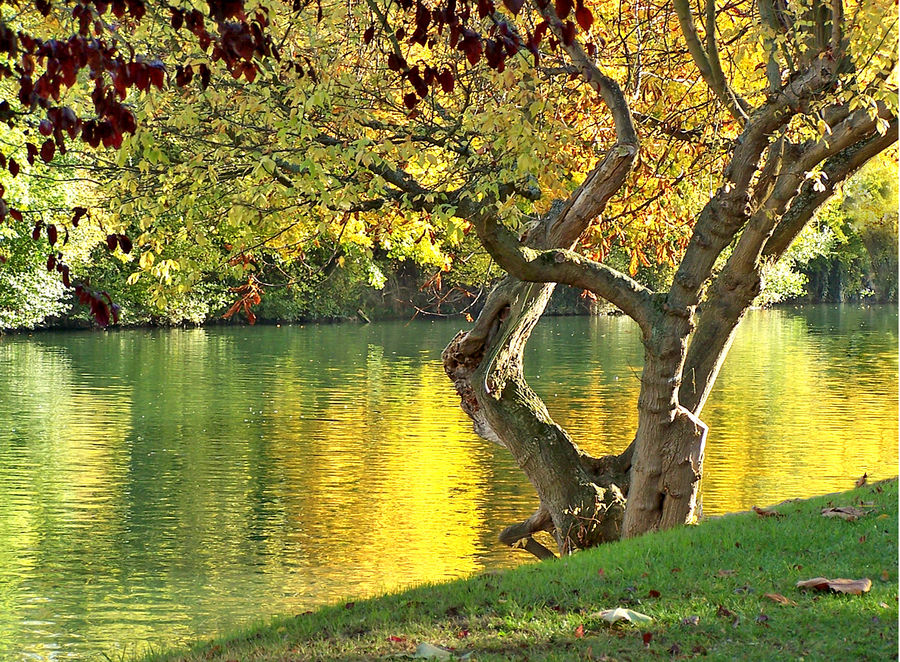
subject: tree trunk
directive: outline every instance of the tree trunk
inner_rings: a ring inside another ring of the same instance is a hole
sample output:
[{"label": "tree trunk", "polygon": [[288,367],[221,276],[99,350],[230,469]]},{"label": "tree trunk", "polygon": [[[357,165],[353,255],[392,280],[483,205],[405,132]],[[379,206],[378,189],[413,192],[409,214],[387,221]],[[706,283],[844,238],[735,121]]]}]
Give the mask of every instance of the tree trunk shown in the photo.
[{"label": "tree trunk", "polygon": [[620,455],[595,458],[580,450],[565,431],[552,420],[544,404],[525,382],[522,357],[525,345],[555,286],[551,284],[527,283],[507,276],[491,293],[473,329],[457,335],[443,353],[444,365],[461,398],[462,407],[473,420],[476,433],[507,448],[535,488],[540,500],[539,510],[522,523],[507,528],[500,537],[505,544],[523,547],[540,558],[553,556],[552,552],[532,538],[533,534],[543,530],[553,534],[559,554],[565,554],[620,537],[630,465],[630,450]]}]

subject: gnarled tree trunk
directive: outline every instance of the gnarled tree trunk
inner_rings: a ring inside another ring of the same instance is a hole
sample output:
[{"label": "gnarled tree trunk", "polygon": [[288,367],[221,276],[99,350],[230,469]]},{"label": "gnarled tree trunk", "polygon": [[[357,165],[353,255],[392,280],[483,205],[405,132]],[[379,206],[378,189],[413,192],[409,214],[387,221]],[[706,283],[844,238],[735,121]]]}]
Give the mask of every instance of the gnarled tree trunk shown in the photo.
[{"label": "gnarled tree trunk", "polygon": [[554,534],[560,554],[619,538],[624,511],[630,452],[621,456],[593,457],[580,450],[565,431],[551,419],[544,404],[525,382],[523,371],[523,354],[526,343],[554,288],[555,284],[527,283],[508,276],[492,291],[474,328],[468,333],[460,332],[443,352],[444,365],[460,396],[463,408],[472,419],[478,435],[506,447],[534,486],[540,498],[540,509],[523,523],[511,526],[500,535],[505,544],[522,546],[542,559],[554,555],[531,536],[543,529]]}]

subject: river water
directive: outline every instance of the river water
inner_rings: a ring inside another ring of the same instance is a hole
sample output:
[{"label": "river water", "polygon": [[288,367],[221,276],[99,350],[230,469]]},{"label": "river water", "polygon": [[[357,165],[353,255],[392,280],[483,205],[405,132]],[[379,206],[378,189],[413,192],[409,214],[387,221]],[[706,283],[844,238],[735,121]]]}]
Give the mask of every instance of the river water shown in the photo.
[{"label": "river water", "polygon": [[[404,323],[34,334],[0,339],[0,660],[93,660],[210,637],[239,625],[427,581],[440,581],[530,560],[495,543],[498,530],[529,515],[537,503],[533,491],[503,451],[474,437],[440,366],[440,351],[460,326],[460,322]],[[864,472],[877,479],[898,474],[898,316],[896,307],[831,307],[752,311],[743,323],[703,417],[710,427],[702,497],[706,516],[849,487]],[[529,345],[525,370],[555,417],[592,453],[620,451],[634,432],[642,350],[635,325],[623,317],[542,319]]]}]

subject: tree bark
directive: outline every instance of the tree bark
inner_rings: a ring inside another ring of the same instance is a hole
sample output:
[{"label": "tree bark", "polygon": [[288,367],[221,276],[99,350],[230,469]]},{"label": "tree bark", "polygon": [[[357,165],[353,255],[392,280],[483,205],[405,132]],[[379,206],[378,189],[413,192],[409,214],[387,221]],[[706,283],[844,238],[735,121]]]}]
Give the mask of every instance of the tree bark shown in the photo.
[{"label": "tree bark", "polygon": [[460,395],[463,410],[473,419],[475,433],[506,448],[534,486],[540,500],[539,510],[522,523],[508,527],[499,538],[508,545],[523,547],[540,558],[548,558],[554,554],[531,537],[538,531],[548,531],[554,536],[558,552],[564,554],[620,538],[631,453],[595,458],[581,451],[564,430],[552,420],[544,404],[525,382],[522,357],[525,345],[554,288],[555,284],[527,283],[508,276],[491,293],[473,329],[457,335],[443,353],[444,367]]}]

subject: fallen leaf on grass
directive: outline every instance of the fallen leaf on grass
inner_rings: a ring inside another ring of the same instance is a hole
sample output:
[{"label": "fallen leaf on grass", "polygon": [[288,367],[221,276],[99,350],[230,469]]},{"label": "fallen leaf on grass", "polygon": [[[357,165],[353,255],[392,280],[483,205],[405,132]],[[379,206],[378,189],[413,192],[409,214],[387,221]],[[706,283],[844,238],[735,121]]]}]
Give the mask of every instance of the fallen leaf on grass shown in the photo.
[{"label": "fallen leaf on grass", "polygon": [[778,518],[783,517],[783,514],[775,511],[753,506],[751,510],[761,517],[776,517]]},{"label": "fallen leaf on grass", "polygon": [[407,638],[392,635],[388,637],[388,641],[398,643],[405,642]]},{"label": "fallen leaf on grass", "polygon": [[661,594],[658,590],[652,589],[648,592],[648,597],[653,598],[659,598]]},{"label": "fallen leaf on grass", "polygon": [[452,659],[453,655],[450,651],[435,646],[426,642],[423,642],[418,645],[412,658],[419,659],[436,659],[447,660]]},{"label": "fallen leaf on grass", "polygon": [[731,576],[735,574],[735,570],[729,569],[720,569],[717,573],[719,577],[724,577]]},{"label": "fallen leaf on grass", "polygon": [[818,577],[816,578],[797,582],[796,586],[799,588],[811,588],[815,590],[830,590],[834,592],[853,594],[857,595],[869,591],[872,585],[871,580],[867,578],[856,580],[842,578],[832,579]]},{"label": "fallen leaf on grass", "polygon": [[881,579],[886,582],[889,581],[889,577],[890,577],[889,573],[887,570],[883,570],[881,574]]},{"label": "fallen leaf on grass", "polygon": [[822,509],[821,514],[826,517],[837,517],[849,521],[853,521],[867,514],[867,512],[859,508],[851,506],[843,506],[839,507],[826,508]]},{"label": "fallen leaf on grass", "polygon": [[650,632],[646,632],[642,634],[642,639],[645,647],[649,647],[651,641],[654,635]]},{"label": "fallen leaf on grass", "polygon": [[717,611],[717,616],[723,618],[730,618],[734,616],[734,613],[725,607],[720,605],[719,604]]},{"label": "fallen leaf on grass", "polygon": [[686,617],[681,620],[681,624],[684,625],[695,626],[699,625],[699,621],[700,619],[698,615],[692,615]]},{"label": "fallen leaf on grass", "polygon": [[767,623],[769,619],[769,618],[766,614],[761,612],[757,617],[756,620],[757,623],[764,625],[768,627]]},{"label": "fallen leaf on grass", "polygon": [[650,616],[628,609],[620,608],[604,610],[591,615],[600,618],[610,623],[614,623],[618,621],[623,620],[636,624],[649,623],[653,620]]},{"label": "fallen leaf on grass", "polygon": [[578,625],[574,632],[576,638],[583,638],[584,636],[584,626],[582,625]]},{"label": "fallen leaf on grass", "polygon": [[795,602],[778,593],[766,593],[763,597],[767,598],[777,603],[790,606],[796,606]]},{"label": "fallen leaf on grass", "polygon": [[860,477],[860,478],[856,480],[855,485],[856,489],[864,486],[867,482],[867,472]]}]

